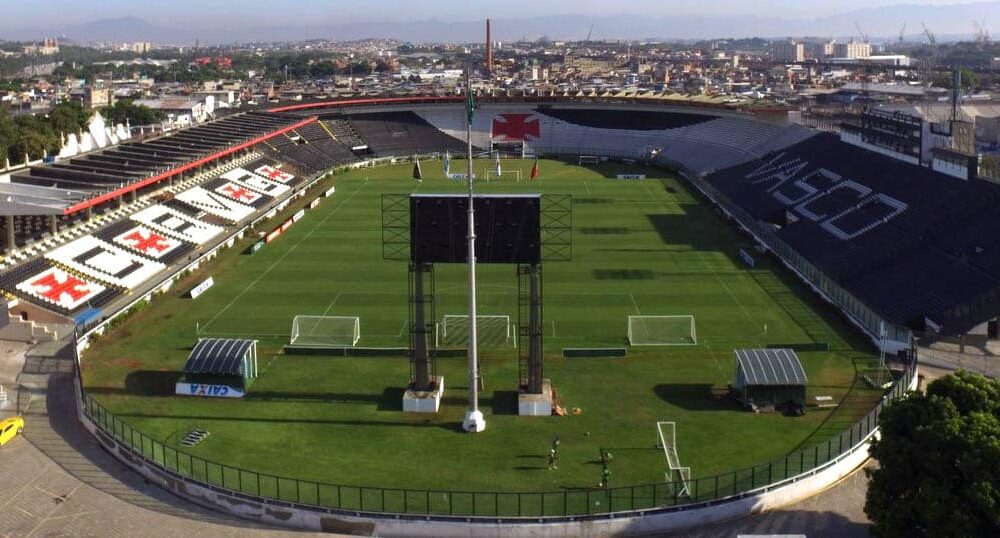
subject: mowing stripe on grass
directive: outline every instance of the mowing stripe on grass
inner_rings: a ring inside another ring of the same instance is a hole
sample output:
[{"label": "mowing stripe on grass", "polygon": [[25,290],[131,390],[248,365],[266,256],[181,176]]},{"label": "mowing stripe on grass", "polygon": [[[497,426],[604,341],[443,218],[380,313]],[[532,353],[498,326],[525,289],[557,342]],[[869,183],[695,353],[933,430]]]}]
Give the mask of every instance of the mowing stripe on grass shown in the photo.
[{"label": "mowing stripe on grass", "polygon": [[367,177],[356,189],[320,221],[305,235],[269,266],[265,271],[249,284],[235,297],[224,307],[217,312],[204,326],[205,330],[213,323],[274,269],[282,263],[295,249],[312,236],[312,234],[329,220],[337,211],[343,207],[364,187],[368,184]]}]

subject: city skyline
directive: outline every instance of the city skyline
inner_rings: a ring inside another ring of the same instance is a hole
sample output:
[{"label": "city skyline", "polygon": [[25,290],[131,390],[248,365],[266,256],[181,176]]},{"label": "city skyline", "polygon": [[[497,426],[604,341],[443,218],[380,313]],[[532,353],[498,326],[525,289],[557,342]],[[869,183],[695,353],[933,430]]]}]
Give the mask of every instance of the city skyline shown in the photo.
[{"label": "city skyline", "polygon": [[[434,2],[407,2],[403,0],[385,0],[375,3],[358,1],[305,0],[288,6],[254,0],[239,3],[216,0],[196,2],[189,0],[141,6],[120,0],[86,4],[64,0],[47,0],[7,7],[0,25],[0,39],[27,39],[50,35],[67,35],[75,40],[133,39],[146,32],[151,40],[182,42],[198,37],[204,43],[259,40],[284,40],[292,36],[303,38],[356,39],[360,37],[390,37],[409,40],[467,41],[479,35],[475,25],[488,17],[509,23],[497,26],[497,34],[500,39],[551,37],[562,39],[580,39],[594,26],[594,39],[616,39],[621,37],[680,39],[816,34],[854,35],[856,19],[870,36],[894,35],[904,22],[912,35],[920,34],[920,23],[926,19],[940,35],[971,33],[973,21],[1000,20],[1000,2],[974,2],[957,0],[929,0],[905,3],[894,0],[818,0],[807,4],[790,0],[751,2],[725,0],[709,3],[684,0],[669,2],[641,0],[618,4],[586,0],[575,2],[559,0],[543,3],[521,0],[472,2],[453,0]],[[228,24],[222,29],[215,22],[223,17]]]}]

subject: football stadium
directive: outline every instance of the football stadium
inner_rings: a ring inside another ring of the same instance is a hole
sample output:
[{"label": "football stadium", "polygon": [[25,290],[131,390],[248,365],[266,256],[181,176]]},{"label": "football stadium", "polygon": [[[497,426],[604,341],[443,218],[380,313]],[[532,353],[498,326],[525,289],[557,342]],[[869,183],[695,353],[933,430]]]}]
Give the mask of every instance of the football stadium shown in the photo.
[{"label": "football stadium", "polygon": [[[769,509],[820,492],[864,463],[882,406],[916,385],[916,337],[996,336],[1000,299],[991,213],[1000,185],[968,179],[968,169],[940,154],[930,168],[908,161],[912,132],[899,128],[895,145],[886,143],[884,124],[833,134],[762,121],[748,111],[719,104],[674,101],[661,96],[497,95],[477,95],[473,111],[464,96],[304,102],[239,113],[174,133],[120,144],[16,171],[1,188],[18,213],[2,222],[6,253],[0,283],[13,313],[6,328],[39,341],[55,339],[51,323],[69,319],[75,326],[80,423],[115,457],[159,486],[200,504],[251,519],[299,528],[365,534],[449,535],[527,531],[556,535],[658,532]],[[476,215],[476,322],[470,317],[467,221],[471,203]],[[477,405],[482,421],[469,432],[468,415]],[[478,347],[478,363],[470,369],[469,348]]]}]

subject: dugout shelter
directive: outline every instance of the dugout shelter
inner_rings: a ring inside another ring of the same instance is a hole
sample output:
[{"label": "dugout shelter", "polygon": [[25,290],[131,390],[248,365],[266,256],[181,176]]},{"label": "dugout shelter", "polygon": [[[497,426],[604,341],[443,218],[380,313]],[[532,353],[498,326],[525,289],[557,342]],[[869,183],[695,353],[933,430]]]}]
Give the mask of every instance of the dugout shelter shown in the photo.
[{"label": "dugout shelter", "polygon": [[807,378],[797,354],[791,349],[735,349],[734,354],[734,376],[733,389],[738,400],[749,408],[773,407],[777,408],[790,403],[797,409],[804,409],[806,393]]},{"label": "dugout shelter", "polygon": [[176,393],[181,395],[217,397],[242,398],[257,375],[257,340],[214,338],[201,338],[193,348],[183,368],[183,377],[176,385]]}]

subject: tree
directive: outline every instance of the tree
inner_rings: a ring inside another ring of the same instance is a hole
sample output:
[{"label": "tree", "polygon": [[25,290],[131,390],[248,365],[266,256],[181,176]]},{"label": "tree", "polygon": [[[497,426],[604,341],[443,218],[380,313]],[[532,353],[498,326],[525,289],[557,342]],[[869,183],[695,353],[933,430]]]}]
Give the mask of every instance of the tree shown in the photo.
[{"label": "tree", "polygon": [[[6,109],[0,107],[0,165],[3,165],[4,161],[10,156],[9,150],[17,140],[18,131],[17,126]],[[20,160],[15,157],[11,160]]]},{"label": "tree", "polygon": [[941,536],[1000,536],[1000,381],[969,373],[959,372],[935,381],[928,386],[927,395],[913,394],[886,407],[879,420],[882,438],[872,443],[871,454],[879,463],[879,468],[869,472],[871,480],[864,510],[874,524],[871,533],[880,537]]},{"label": "tree", "polygon": [[41,159],[46,152],[52,153],[58,151],[59,143],[58,135],[53,130],[49,122],[38,116],[29,115],[15,117],[15,123],[17,127],[17,138],[10,150],[10,159],[15,162],[22,162],[26,153],[32,159]]},{"label": "tree", "polygon": [[[961,77],[961,89],[967,92],[979,86],[979,77],[975,72],[967,68],[960,69]],[[942,88],[953,89],[953,73],[945,73],[939,75],[934,85]]]},{"label": "tree", "polygon": [[158,122],[163,118],[161,113],[143,105],[136,105],[132,100],[121,100],[114,103],[114,105],[104,110],[103,113],[110,124],[124,124],[128,123],[134,126],[147,125]]},{"label": "tree", "polygon": [[87,122],[88,116],[82,105],[77,102],[72,101],[60,103],[53,108],[49,113],[49,122],[55,132],[64,134],[75,133],[81,130]]}]

